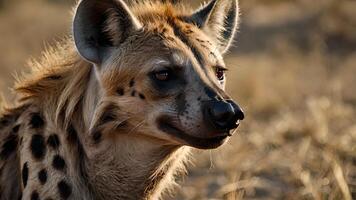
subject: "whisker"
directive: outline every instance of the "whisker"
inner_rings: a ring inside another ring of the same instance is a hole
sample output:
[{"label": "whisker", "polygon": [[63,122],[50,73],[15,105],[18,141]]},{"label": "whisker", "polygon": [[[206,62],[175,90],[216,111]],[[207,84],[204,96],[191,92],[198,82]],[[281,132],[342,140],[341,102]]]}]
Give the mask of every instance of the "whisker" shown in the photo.
[{"label": "whisker", "polygon": [[212,150],[209,150],[209,154],[210,164],[209,170],[213,170],[211,169],[215,168],[212,155]]},{"label": "whisker", "polygon": [[141,126],[145,124],[144,123],[147,121],[145,120],[144,120],[141,122],[129,131],[128,134],[132,133],[132,132]]}]

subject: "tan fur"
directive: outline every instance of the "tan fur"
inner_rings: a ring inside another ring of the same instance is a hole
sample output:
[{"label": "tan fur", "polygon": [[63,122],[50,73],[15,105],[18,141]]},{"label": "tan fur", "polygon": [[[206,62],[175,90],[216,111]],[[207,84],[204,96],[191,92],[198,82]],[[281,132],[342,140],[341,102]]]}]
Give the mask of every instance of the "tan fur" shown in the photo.
[{"label": "tan fur", "polygon": [[[23,195],[23,199],[31,199],[36,190],[42,199],[48,198],[57,199],[61,198],[57,183],[63,180],[71,187],[69,199],[159,199],[163,192],[175,184],[175,176],[184,170],[184,165],[191,148],[183,145],[180,140],[168,135],[156,134],[152,119],[146,117],[147,108],[155,116],[154,109],[169,109],[164,105],[153,106],[137,98],[129,97],[117,97],[117,87],[126,87],[132,79],[132,75],[136,75],[135,92],[143,92],[147,101],[155,101],[157,97],[142,77],[158,63],[165,62],[173,55],[173,62],[184,64],[190,63],[202,82],[189,88],[192,95],[186,99],[191,100],[192,110],[200,110],[192,98],[199,95],[206,99],[201,89],[202,83],[214,89],[227,99],[222,86],[210,79],[215,76],[213,71],[205,71],[198,67],[198,62],[185,44],[175,35],[170,23],[174,23],[185,33],[189,32],[192,42],[204,58],[207,66],[224,66],[221,53],[216,49],[219,44],[197,27],[181,21],[181,17],[188,16],[192,11],[179,4],[161,3],[154,1],[148,1],[144,3],[132,3],[131,8],[132,12],[142,24],[144,31],[127,39],[125,49],[118,52],[118,56],[109,58],[102,70],[98,70],[78,55],[72,38],[65,39],[53,47],[46,50],[40,61],[30,61],[30,73],[18,79],[15,87],[18,97],[18,102],[2,115],[3,126],[0,132],[1,147],[11,135],[15,126],[20,124],[16,139],[16,153],[7,158],[0,159],[0,168],[2,172],[8,172],[12,177],[1,175],[0,190],[3,199],[8,198],[11,191],[5,184],[13,185],[14,198],[18,198],[17,193]],[[34,135],[39,134],[47,141],[50,135],[56,133],[62,144],[56,151],[47,146],[43,160],[34,159],[29,150]],[[109,12],[109,18],[106,22],[105,31],[109,33],[113,43],[118,46],[120,32],[115,25],[119,23],[116,14]],[[53,157],[58,154],[64,158],[66,165],[62,171],[53,169]],[[48,179],[44,186],[37,181],[37,174],[41,168],[47,169]],[[45,124],[39,128],[32,128],[33,113],[38,113],[43,119]],[[30,169],[28,182],[26,188],[21,182],[21,171],[26,164]],[[97,145],[93,140],[96,136],[106,138]],[[203,130],[197,137],[212,137]],[[198,115],[191,114],[200,124],[203,119]],[[161,56],[148,63],[147,61],[157,54]],[[188,127],[187,130],[194,131],[194,127]],[[107,121],[107,119],[115,117],[114,121]],[[172,52],[166,49],[180,49]],[[151,47],[155,47],[155,52],[150,51]],[[125,94],[132,90],[125,89]],[[166,101],[174,101],[173,97]],[[181,119],[189,121],[189,117]],[[99,131],[103,135],[96,135]],[[194,76],[190,80],[194,82]]]}]

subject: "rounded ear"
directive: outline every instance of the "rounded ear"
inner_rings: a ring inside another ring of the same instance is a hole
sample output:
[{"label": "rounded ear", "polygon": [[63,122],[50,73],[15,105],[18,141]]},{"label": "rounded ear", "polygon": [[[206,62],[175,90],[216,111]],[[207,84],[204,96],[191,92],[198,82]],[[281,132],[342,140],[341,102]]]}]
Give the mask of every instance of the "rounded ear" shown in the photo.
[{"label": "rounded ear", "polygon": [[134,31],[141,29],[141,25],[136,17],[132,13],[126,4],[121,0],[82,0],[77,7],[73,24],[73,33],[75,44],[80,55],[85,59],[95,64],[100,64],[110,48],[118,46]]},{"label": "rounded ear", "polygon": [[238,0],[211,0],[210,2],[204,5],[187,18],[188,21],[196,25],[204,31],[217,42],[220,48],[221,52],[225,53],[230,47],[235,35],[237,28],[238,30],[239,13]]}]

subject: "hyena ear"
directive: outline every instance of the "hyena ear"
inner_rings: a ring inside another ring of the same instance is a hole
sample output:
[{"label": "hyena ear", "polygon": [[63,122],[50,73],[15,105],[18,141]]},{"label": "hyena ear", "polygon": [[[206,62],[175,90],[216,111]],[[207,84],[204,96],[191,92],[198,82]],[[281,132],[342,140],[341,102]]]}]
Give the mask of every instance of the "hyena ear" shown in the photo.
[{"label": "hyena ear", "polygon": [[220,49],[224,54],[229,48],[234,38],[236,31],[238,28],[239,15],[239,11],[238,0],[212,0],[206,4],[191,15],[188,20],[196,25],[207,33],[211,38],[215,39],[220,48]]},{"label": "hyena ear", "polygon": [[95,64],[100,64],[107,55],[106,55],[111,48],[119,46],[129,35],[131,33],[140,29],[141,29],[141,25],[136,17],[132,13],[126,4],[121,0],[82,0],[79,4],[76,11],[73,24],[73,30],[74,40],[78,51],[83,58]]}]

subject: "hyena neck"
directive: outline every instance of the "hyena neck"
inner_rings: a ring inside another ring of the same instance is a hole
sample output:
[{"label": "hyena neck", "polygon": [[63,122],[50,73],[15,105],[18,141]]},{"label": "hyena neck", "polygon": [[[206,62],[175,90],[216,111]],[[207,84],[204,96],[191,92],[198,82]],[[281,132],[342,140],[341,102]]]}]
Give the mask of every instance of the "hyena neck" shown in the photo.
[{"label": "hyena neck", "polygon": [[[94,149],[87,150],[88,159],[86,165],[89,180],[92,189],[98,199],[158,199],[162,192],[170,186],[168,185],[174,183],[174,175],[184,169],[184,161],[190,148],[161,144],[163,142],[134,133],[129,134],[124,131],[108,134],[116,135],[112,141],[103,140],[100,145]],[[92,70],[91,77],[84,96],[83,111],[83,118],[87,132],[90,132],[90,123],[93,119],[101,97],[100,86],[95,74],[94,70]],[[86,143],[90,146],[90,138]]]},{"label": "hyena neck", "polygon": [[95,158],[90,159],[88,170],[91,185],[95,188],[95,192],[98,199],[123,199],[134,200],[159,199],[160,195],[171,185],[166,185],[174,183],[174,175],[178,170],[182,169],[182,160],[184,159],[186,150],[185,148],[177,148],[158,146],[154,147],[154,142],[149,142],[145,140],[137,139],[131,139],[123,137],[123,147],[118,147],[115,152],[110,151],[101,155],[96,155]]}]

